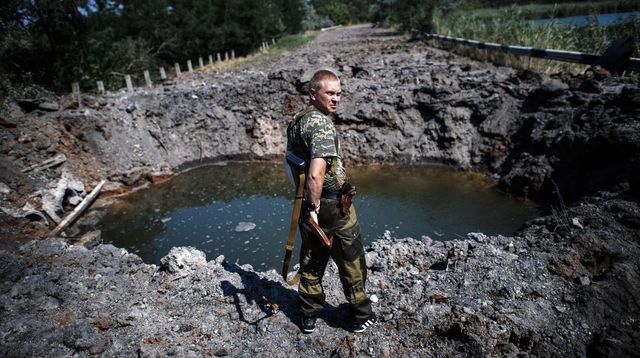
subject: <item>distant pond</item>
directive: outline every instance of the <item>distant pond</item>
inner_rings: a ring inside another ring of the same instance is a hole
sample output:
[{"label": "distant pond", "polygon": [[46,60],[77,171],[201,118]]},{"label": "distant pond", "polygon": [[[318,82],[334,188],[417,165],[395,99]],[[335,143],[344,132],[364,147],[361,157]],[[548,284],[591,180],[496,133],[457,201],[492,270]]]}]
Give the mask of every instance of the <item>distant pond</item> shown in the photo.
[{"label": "distant pond", "polygon": [[590,21],[595,21],[600,26],[609,26],[616,22],[624,21],[633,16],[640,18],[640,11],[636,11],[634,12],[614,13],[610,13],[586,16],[576,16],[546,19],[531,20],[534,24],[541,25],[545,25],[551,23],[566,25],[581,26],[589,25]]},{"label": "distant pond", "polygon": [[[133,193],[109,208],[107,213],[100,225],[105,241],[140,255],[145,262],[159,264],[159,260],[174,246],[192,246],[206,252],[208,261],[223,254],[228,261],[249,264],[258,270],[280,269],[292,211],[293,188],[284,175],[281,165],[262,163],[232,163],[227,165],[198,168],[178,176],[163,184]],[[497,192],[483,176],[439,166],[373,166],[353,168],[348,172],[358,191],[355,203],[366,243],[371,243],[387,230],[396,238],[412,237],[419,239],[425,234],[435,240],[447,240],[466,237],[469,232],[510,235],[524,222],[540,214],[540,208],[530,202],[515,199]],[[293,262],[297,262],[297,249]]]}]

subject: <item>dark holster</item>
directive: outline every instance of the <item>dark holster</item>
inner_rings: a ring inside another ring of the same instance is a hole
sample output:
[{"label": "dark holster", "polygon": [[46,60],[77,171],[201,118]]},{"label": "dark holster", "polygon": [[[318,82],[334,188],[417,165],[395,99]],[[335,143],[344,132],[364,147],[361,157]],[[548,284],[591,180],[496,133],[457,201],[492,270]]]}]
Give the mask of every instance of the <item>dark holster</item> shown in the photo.
[{"label": "dark holster", "polygon": [[340,191],[339,199],[340,203],[339,202],[341,213],[344,217],[349,213],[353,200],[357,192],[357,188],[349,183],[347,181],[342,187]]}]

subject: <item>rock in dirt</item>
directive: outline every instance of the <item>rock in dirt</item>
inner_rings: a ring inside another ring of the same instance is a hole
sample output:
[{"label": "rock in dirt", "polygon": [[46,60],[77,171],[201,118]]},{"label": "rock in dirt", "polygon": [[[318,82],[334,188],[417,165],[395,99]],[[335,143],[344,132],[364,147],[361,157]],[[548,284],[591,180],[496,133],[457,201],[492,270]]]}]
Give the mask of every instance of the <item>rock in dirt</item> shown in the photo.
[{"label": "rock in dirt", "polygon": [[162,269],[170,273],[175,274],[179,273],[184,274],[188,274],[203,267],[207,264],[206,258],[204,253],[192,247],[173,247],[167,255],[161,259]]}]

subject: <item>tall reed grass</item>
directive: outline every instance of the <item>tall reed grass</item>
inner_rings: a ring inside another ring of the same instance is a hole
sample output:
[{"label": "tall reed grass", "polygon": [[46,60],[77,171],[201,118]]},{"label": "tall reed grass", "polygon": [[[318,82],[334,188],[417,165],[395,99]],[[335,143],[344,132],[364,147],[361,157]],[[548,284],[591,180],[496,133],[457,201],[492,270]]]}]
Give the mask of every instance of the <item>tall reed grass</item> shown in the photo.
[{"label": "tall reed grass", "polygon": [[[560,2],[550,4],[537,4],[519,5],[518,7],[523,18],[528,19],[555,18],[573,16],[623,12],[640,11],[640,2],[636,0],[607,0],[603,1]],[[482,8],[480,9],[468,10],[481,17],[493,17],[497,8]]]},{"label": "tall reed grass", "polygon": [[[457,12],[444,16],[436,11],[433,22],[437,33],[445,35],[467,38],[481,41],[546,49],[553,49],[584,52],[585,53],[600,54],[615,40],[627,35],[633,36],[636,40],[640,39],[640,18],[632,15],[627,21],[616,23],[607,27],[598,26],[594,18],[587,26],[578,27],[551,23],[543,25],[537,25],[527,20],[523,14],[522,7],[513,6],[494,10],[493,16],[479,15],[475,12],[463,11]],[[566,70],[567,66],[556,62],[537,60],[533,62],[535,68],[541,64],[549,63],[542,69],[549,72],[556,70]],[[510,55],[491,54],[493,57],[502,58],[504,63],[510,62],[530,66],[532,62],[527,58],[516,60],[509,60]],[[471,55],[478,53],[484,54],[484,51],[462,50]],[[636,45],[635,57],[640,54]],[[582,66],[571,65],[579,70]]]}]

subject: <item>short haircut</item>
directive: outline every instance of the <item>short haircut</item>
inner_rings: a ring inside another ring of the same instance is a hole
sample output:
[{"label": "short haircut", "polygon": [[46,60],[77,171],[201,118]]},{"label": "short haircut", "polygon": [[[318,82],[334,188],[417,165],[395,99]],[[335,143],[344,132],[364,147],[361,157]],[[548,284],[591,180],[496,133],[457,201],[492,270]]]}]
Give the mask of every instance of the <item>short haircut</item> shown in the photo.
[{"label": "short haircut", "polygon": [[315,72],[310,81],[309,86],[310,90],[315,92],[319,90],[321,86],[321,82],[328,79],[331,80],[335,80],[339,81],[338,77],[333,71],[322,69],[324,70],[319,70]]}]

